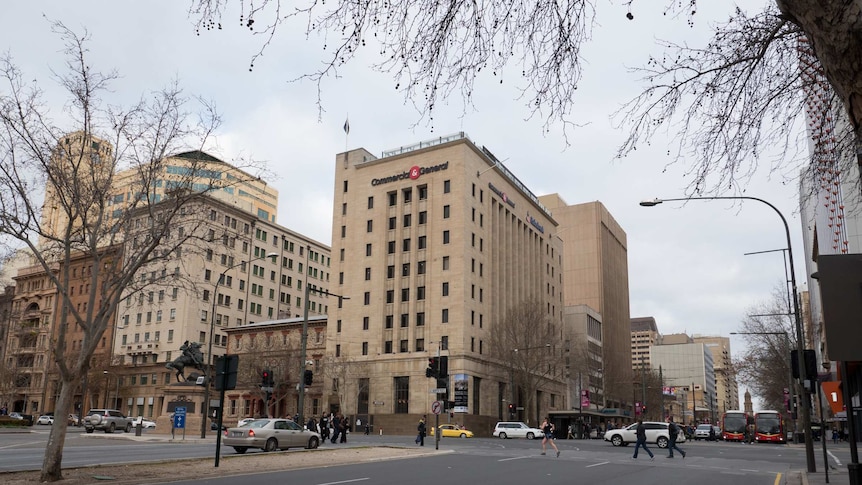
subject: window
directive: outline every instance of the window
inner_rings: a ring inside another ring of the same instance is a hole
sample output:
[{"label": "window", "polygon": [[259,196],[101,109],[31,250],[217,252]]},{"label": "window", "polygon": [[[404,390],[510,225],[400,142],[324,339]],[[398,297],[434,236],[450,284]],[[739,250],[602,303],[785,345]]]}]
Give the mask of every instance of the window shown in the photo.
[{"label": "window", "polygon": [[424,339],[418,338],[420,339],[416,339],[415,344],[415,351],[418,352],[422,352],[425,350],[424,347]]},{"label": "window", "polygon": [[396,229],[396,217],[390,217],[388,220],[388,228],[389,230],[393,230]]},{"label": "window", "polygon": [[387,290],[386,295],[386,303],[394,303],[394,290]]},{"label": "window", "polygon": [[[366,256],[369,257],[372,255],[372,244],[367,242],[366,247]],[[344,249],[342,249],[341,252],[341,261],[344,261]]]},{"label": "window", "polygon": [[406,263],[402,264],[402,276],[405,277],[410,275],[410,263]]},{"label": "window", "polygon": [[365,330],[369,330],[369,323],[370,319],[367,315],[366,317],[363,317],[363,322],[362,329]]},{"label": "window", "polygon": [[449,350],[448,347],[448,336],[442,336],[441,339],[441,350]]},{"label": "window", "polygon": [[395,403],[395,414],[405,414],[409,413],[409,397],[410,393],[409,382],[409,377],[394,377]]},{"label": "window", "polygon": [[412,189],[410,188],[405,188],[407,189],[403,189],[402,194],[404,201],[404,203],[408,203],[411,202],[412,196]]},{"label": "window", "polygon": [[423,312],[418,312],[416,315],[416,326],[424,326],[425,324],[425,313]]},{"label": "window", "polygon": [[442,312],[441,319],[441,323],[448,323],[449,319],[449,314],[448,309],[443,309]]},{"label": "window", "polygon": [[405,214],[403,217],[403,223],[404,227],[409,227],[411,226],[412,218],[412,214]]},{"label": "window", "polygon": [[387,194],[388,200],[388,205],[391,206],[395,206],[397,202],[397,193],[395,192],[391,192]]},{"label": "window", "polygon": [[365,270],[365,279],[366,281],[370,281],[371,279],[371,269],[370,267],[366,267]]},{"label": "window", "polygon": [[444,232],[443,230],[443,244],[449,244],[450,240],[450,234],[449,230],[445,230]]},{"label": "window", "polygon": [[341,227],[341,238],[345,238],[346,236],[346,227],[347,226],[343,225]]},{"label": "window", "polygon": [[390,254],[394,254],[395,252],[395,241],[388,241],[387,246],[387,253]]},{"label": "window", "polygon": [[401,291],[401,302],[408,302],[409,300],[409,292],[410,292],[409,288],[402,288]]},{"label": "window", "polygon": [[443,282],[442,285],[442,296],[448,296],[449,294],[449,282]]},{"label": "window", "polygon": [[420,261],[418,262],[417,263],[417,274],[421,275],[426,273],[426,262],[424,261]]},{"label": "window", "polygon": [[394,270],[395,266],[394,265],[391,265],[387,266],[387,278],[390,279],[394,278]]},{"label": "window", "polygon": [[418,249],[426,249],[427,245],[427,237],[423,235],[418,237]]},{"label": "window", "polygon": [[402,247],[402,251],[407,252],[411,251],[410,250],[411,242],[410,238],[406,238],[403,240]]},{"label": "window", "polygon": [[369,233],[373,232],[373,220],[367,220],[367,226],[366,231]]},{"label": "window", "polygon": [[423,211],[419,212],[419,218],[418,223],[419,225],[423,225],[427,223],[427,211]]},{"label": "window", "polygon": [[444,205],[443,210],[443,217],[444,219],[448,219],[450,216],[450,206],[448,205]]},{"label": "window", "polygon": [[401,328],[405,328],[409,326],[409,314],[401,314],[400,317],[400,326]]},{"label": "window", "polygon": [[390,329],[393,328],[393,316],[391,315],[387,315],[385,318],[385,327],[386,329]]},{"label": "window", "polygon": [[367,200],[367,208],[369,209],[373,209],[374,204],[374,200],[373,196],[369,196]]},{"label": "window", "polygon": [[449,262],[450,261],[449,256],[444,256],[442,259],[442,269],[445,270],[449,270],[450,265]]},{"label": "window", "polygon": [[425,286],[421,286],[417,287],[417,300],[424,300],[425,298]]},{"label": "window", "polygon": [[451,189],[451,184],[450,180],[445,180],[444,183],[444,188],[443,192],[446,193],[450,193]]},{"label": "window", "polygon": [[365,292],[364,295],[364,305],[370,305],[370,292]]},{"label": "window", "polygon": [[389,354],[393,353],[393,344],[391,340],[389,340],[384,342],[384,353]]},{"label": "window", "polygon": [[417,188],[419,200],[423,200],[427,199],[427,195],[428,191],[427,189],[427,185],[422,185]]},{"label": "window", "polygon": [[363,356],[367,356],[368,354],[368,342],[362,342],[362,354]]},{"label": "window", "polygon": [[404,353],[409,352],[408,341],[409,340],[403,339],[399,341],[399,352]]}]

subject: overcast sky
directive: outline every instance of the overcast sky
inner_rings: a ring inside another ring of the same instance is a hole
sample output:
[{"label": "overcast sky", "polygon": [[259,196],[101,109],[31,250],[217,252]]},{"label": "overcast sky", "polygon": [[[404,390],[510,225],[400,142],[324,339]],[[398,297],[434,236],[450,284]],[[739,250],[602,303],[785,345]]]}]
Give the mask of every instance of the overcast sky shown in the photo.
[{"label": "overcast sky", "polygon": [[[239,27],[237,9],[225,14],[225,29],[197,36],[186,11],[190,2],[171,0],[128,2],[79,0],[75,1],[8,2],[4,7],[5,23],[0,32],[0,49],[11,53],[26,79],[38,80],[57,119],[62,119],[62,94],[49,72],[63,70],[62,41],[51,32],[49,19],[62,21],[75,31],[89,30],[91,66],[102,71],[115,69],[124,77],[113,84],[118,101],[128,102],[177,78],[187,92],[215,101],[225,122],[210,152],[227,161],[244,156],[266,161],[278,177],[269,181],[280,191],[279,224],[330,244],[334,161],[336,152],[363,147],[374,153],[463,130],[477,145],[487,147],[536,194],[557,192],[570,204],[600,200],[627,232],[631,317],[654,316],[662,333],[726,335],[737,329],[749,306],[762,302],[785,280],[782,252],[751,255],[745,253],[786,248],[785,232],[779,217],[768,207],[757,202],[696,201],[643,208],[637,203],[644,199],[681,197],[687,184],[682,167],[666,168],[667,141],[659,138],[621,161],[612,158],[625,133],[614,128],[608,116],[644,86],[625,67],[644,65],[648,54],[661,54],[654,42],[659,32],[663,39],[702,44],[708,38],[711,19],[726,19],[732,4],[701,5],[693,25],[646,10],[648,2],[635,2],[635,21],[625,19],[626,8],[599,0],[598,20],[593,37],[584,52],[584,77],[577,92],[574,120],[587,125],[574,133],[567,148],[558,125],[543,135],[540,120],[525,121],[528,112],[511,84],[488,78],[481,83],[473,110],[461,117],[461,99],[452,99],[435,113],[433,129],[419,120],[415,109],[403,99],[391,78],[367,69],[374,52],[323,84],[323,113],[319,120],[314,84],[287,82],[319,64],[322,52],[319,41],[308,41],[295,29],[283,28],[250,73],[249,60],[264,40]],[[772,202],[787,217],[792,235],[800,289],[805,289],[796,184],[763,171],[748,187],[746,194]],[[347,139],[341,127],[349,114],[351,130]],[[748,9],[764,0],[745,2]]]}]

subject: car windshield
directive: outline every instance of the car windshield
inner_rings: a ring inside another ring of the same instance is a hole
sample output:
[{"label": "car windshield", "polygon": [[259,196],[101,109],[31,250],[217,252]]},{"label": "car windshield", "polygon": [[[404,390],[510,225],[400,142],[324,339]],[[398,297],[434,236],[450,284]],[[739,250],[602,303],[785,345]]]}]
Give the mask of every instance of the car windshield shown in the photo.
[{"label": "car windshield", "polygon": [[712,428],[711,427],[710,425],[700,425],[696,428],[699,430],[703,430],[708,431]]}]

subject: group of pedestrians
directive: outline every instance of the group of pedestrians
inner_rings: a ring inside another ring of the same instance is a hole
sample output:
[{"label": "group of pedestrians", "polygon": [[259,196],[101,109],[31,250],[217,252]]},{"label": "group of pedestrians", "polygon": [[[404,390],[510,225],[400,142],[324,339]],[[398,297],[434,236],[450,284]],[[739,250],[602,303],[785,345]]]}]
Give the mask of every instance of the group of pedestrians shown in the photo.
[{"label": "group of pedestrians", "polygon": [[[667,418],[669,436],[668,449],[669,453],[667,458],[674,459],[674,449],[685,459],[687,453],[679,448],[676,443],[680,429],[678,425],[673,422],[672,418]],[[637,420],[638,424],[636,428],[636,445],[634,450],[633,459],[637,459],[639,450],[642,447],[649,456],[651,461],[654,461],[655,457],[646,444],[646,429],[641,418]]]},{"label": "group of pedestrians", "polygon": [[319,432],[323,441],[329,439],[331,443],[347,443],[347,435],[350,430],[350,425],[349,418],[344,417],[341,413],[332,413],[328,415],[323,415],[318,423],[313,417],[308,420],[306,427],[308,430]]}]

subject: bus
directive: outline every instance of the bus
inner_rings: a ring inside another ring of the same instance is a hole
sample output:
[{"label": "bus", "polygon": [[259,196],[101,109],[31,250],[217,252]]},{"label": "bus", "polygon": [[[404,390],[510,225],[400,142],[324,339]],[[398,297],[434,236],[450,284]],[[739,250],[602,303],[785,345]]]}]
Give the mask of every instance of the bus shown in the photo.
[{"label": "bus", "polygon": [[746,426],[750,424],[751,418],[745,411],[739,410],[732,410],[724,412],[721,422],[721,439],[728,441],[744,441],[746,436]]},{"label": "bus", "polygon": [[757,411],[754,416],[755,434],[755,442],[786,443],[786,437],[782,414],[777,411]]}]

